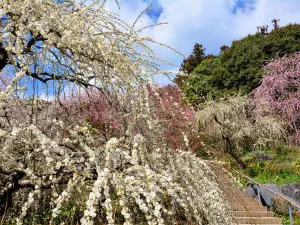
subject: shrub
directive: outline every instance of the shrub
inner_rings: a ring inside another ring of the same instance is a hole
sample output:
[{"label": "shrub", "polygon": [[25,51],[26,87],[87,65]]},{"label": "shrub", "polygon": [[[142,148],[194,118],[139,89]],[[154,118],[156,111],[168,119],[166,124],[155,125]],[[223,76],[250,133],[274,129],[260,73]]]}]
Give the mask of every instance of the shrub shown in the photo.
[{"label": "shrub", "polygon": [[[150,102],[152,102],[154,111],[152,116],[162,122],[162,125],[164,132],[163,136],[168,144],[168,146],[174,149],[184,149],[188,147],[188,149],[193,149],[197,147],[199,143],[199,140],[197,140],[197,135],[194,124],[195,124],[195,112],[191,106],[183,103],[182,94],[179,88],[174,86],[169,85],[164,87],[156,89],[157,90],[149,89]],[[188,139],[189,143],[185,143]]]},{"label": "shrub", "polygon": [[[152,111],[152,119],[157,120],[161,126],[163,133],[163,137],[168,145],[173,149],[178,149],[195,148],[199,143],[196,137],[195,122],[195,112],[191,106],[183,103],[182,94],[179,88],[174,86],[169,85],[164,87],[154,88],[148,85],[147,89],[149,96],[147,97]],[[69,120],[80,122],[91,122],[91,125],[103,134],[105,140],[107,141],[112,137],[120,137],[124,136],[129,125],[134,119],[128,112],[130,111],[130,107],[125,107],[119,104],[116,97],[110,96],[109,98],[95,90],[90,90],[79,95],[77,94],[70,96],[65,100],[61,102],[69,115]],[[144,134],[147,132],[147,128],[140,123],[139,126],[135,127],[133,134],[139,133]],[[130,99],[134,100],[134,96],[128,94],[124,99],[125,101],[123,105],[130,105]],[[189,146],[186,146],[184,139],[186,138],[190,141]]]},{"label": "shrub", "polygon": [[192,104],[196,107],[201,103],[205,101],[209,98],[213,98],[214,99],[219,98],[225,95],[224,90],[225,86],[224,85],[224,79],[226,79],[226,72],[221,64],[220,57],[216,57],[214,58],[210,58],[206,59],[194,70],[192,74],[187,77],[184,81],[184,85],[183,92],[188,102]]}]

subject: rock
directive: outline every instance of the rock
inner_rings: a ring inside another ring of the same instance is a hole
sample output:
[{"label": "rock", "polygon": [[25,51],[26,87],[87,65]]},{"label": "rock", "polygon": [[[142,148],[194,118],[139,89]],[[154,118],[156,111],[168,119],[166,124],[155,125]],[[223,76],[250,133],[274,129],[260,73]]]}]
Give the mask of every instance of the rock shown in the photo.
[{"label": "rock", "polygon": [[257,193],[255,189],[256,188],[252,186],[254,185],[248,184],[247,183],[247,187],[245,191],[248,196],[254,198],[256,198],[257,194],[255,193]]},{"label": "rock", "polygon": [[[269,191],[263,188],[260,188],[261,199],[264,206],[265,205],[269,207],[272,207],[273,203],[274,200],[276,195]],[[281,191],[280,187],[275,184],[264,184],[264,186],[265,186],[269,189],[279,192],[281,192]]]},{"label": "rock", "polygon": [[257,154],[256,157],[258,160],[263,161],[268,161],[273,160],[273,157],[271,155],[264,153],[260,153],[262,154]]},{"label": "rock", "polygon": [[287,217],[288,213],[288,209],[289,203],[285,200],[278,196],[274,196],[276,197],[273,200],[272,207],[272,211],[273,211],[281,215],[286,215]]},{"label": "rock", "polygon": [[300,183],[294,183],[290,184],[287,184],[283,186],[281,190],[282,190],[282,193],[294,199],[299,202],[300,202]]}]

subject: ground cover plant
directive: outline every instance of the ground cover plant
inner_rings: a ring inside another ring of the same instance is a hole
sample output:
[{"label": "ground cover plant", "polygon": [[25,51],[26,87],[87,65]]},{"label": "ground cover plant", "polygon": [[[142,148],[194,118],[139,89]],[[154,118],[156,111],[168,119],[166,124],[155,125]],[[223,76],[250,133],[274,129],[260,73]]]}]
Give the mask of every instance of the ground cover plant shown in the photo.
[{"label": "ground cover plant", "polygon": [[281,186],[288,183],[300,183],[300,174],[299,170],[300,160],[300,152],[298,148],[292,148],[288,146],[279,146],[269,149],[264,149],[263,151],[253,152],[248,152],[242,157],[248,166],[247,170],[245,172],[257,180],[262,183],[273,183]]},{"label": "ground cover plant", "polygon": [[[0,92],[1,110],[0,177],[0,220],[2,224],[167,224],[183,223],[200,224],[233,224],[220,190],[215,181],[215,175],[206,163],[192,154],[188,134],[183,130],[192,119],[189,109],[172,100],[152,82],[152,75],[164,73],[159,68],[159,62],[164,62],[156,57],[148,44],[157,42],[148,38],[139,36],[139,29],[135,29],[136,21],[132,26],[124,22],[117,15],[106,10],[104,1],[78,1],[26,0],[18,1],[0,0],[1,25],[0,30],[0,67],[4,89]],[[166,123],[173,127],[174,121],[171,109],[177,108],[183,122],[180,126],[176,125],[176,136],[182,138],[181,142],[168,142],[170,134],[166,133]],[[53,101],[42,101],[36,98],[42,87],[46,93],[51,92],[54,97]],[[67,85],[71,82],[74,86],[76,97],[63,97],[72,89]],[[26,98],[28,91],[32,93],[31,98]],[[100,113],[96,107],[103,109]]]}]

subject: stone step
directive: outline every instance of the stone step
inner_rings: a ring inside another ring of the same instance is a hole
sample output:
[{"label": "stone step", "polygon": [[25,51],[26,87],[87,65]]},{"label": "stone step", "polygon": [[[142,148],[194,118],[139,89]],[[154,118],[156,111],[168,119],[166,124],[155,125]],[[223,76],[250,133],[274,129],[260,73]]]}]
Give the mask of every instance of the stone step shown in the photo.
[{"label": "stone step", "polygon": [[253,206],[239,205],[231,205],[232,210],[235,211],[268,211],[268,209],[267,208],[262,206],[262,205],[257,206]]},{"label": "stone step", "polygon": [[242,202],[240,201],[247,202],[254,202],[259,203],[259,201],[253,198],[249,197],[240,197],[242,198],[238,197],[231,197],[229,200],[233,202]]},{"label": "stone step", "polygon": [[282,225],[282,219],[274,217],[274,214],[265,207],[258,201],[254,198],[249,197],[246,193],[237,187],[234,186],[232,181],[230,177],[217,166],[213,167],[215,171],[217,178],[216,180],[219,186],[223,193],[223,195],[232,211],[230,212],[235,219],[238,225],[247,225],[251,224],[260,225]]},{"label": "stone step", "polygon": [[[223,193],[223,194],[226,198],[230,200],[233,199],[240,199],[240,201],[244,199],[245,197],[246,199],[249,197],[239,194],[240,193],[232,194],[227,194]],[[255,200],[254,197],[253,199]]]},{"label": "stone step", "polygon": [[238,224],[282,224],[282,220],[280,218],[270,217],[236,217],[235,219]]},{"label": "stone step", "polygon": [[274,215],[274,213],[270,211],[232,211],[232,215],[236,217],[273,217]]},{"label": "stone step", "polygon": [[229,187],[219,186],[222,191],[228,193],[235,193],[246,194],[246,193],[242,191],[235,187],[230,187],[232,186]]},{"label": "stone step", "polygon": [[240,192],[236,190],[237,191],[231,191],[227,190],[222,192],[225,196],[228,196],[234,198],[249,198],[249,197],[246,193]]},{"label": "stone step", "polygon": [[257,201],[251,202],[253,201],[246,201],[240,200],[242,201],[229,201],[230,204],[233,205],[248,206],[246,207],[251,206],[261,206],[261,204]]},{"label": "stone step", "polygon": [[236,187],[226,187],[218,186],[224,191],[222,192],[229,193],[236,193],[247,194],[243,192],[238,190]]}]

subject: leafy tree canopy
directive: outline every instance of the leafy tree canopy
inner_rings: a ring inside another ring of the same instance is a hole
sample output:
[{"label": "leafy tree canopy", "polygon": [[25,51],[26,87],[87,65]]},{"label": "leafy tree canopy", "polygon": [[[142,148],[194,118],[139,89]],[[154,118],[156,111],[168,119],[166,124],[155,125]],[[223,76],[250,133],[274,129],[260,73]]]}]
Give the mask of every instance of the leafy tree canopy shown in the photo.
[{"label": "leafy tree canopy", "polygon": [[181,87],[186,95],[188,101],[195,105],[206,100],[208,96],[212,96],[214,98],[218,98],[229,93],[234,93],[247,94],[260,85],[263,77],[263,68],[271,59],[294,53],[300,51],[300,24],[292,24],[279,28],[277,23],[275,28],[269,34],[266,29],[262,32],[258,32],[253,35],[249,35],[239,40],[233,41],[231,47],[223,49],[216,59],[203,60],[192,73],[194,75],[185,77],[183,84]]},{"label": "leafy tree canopy", "polygon": [[184,84],[184,88],[183,90],[184,94],[188,101],[192,103],[193,105],[197,105],[201,103],[202,99],[206,98],[208,92],[214,99],[219,97],[223,94],[218,90],[223,90],[224,88],[223,80],[225,79],[224,75],[225,73],[224,69],[221,65],[220,57],[215,57],[213,58],[208,58],[203,61],[186,80]]}]

